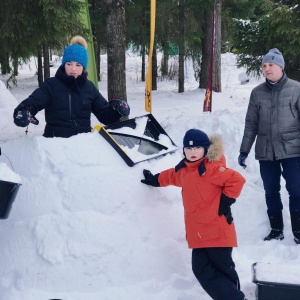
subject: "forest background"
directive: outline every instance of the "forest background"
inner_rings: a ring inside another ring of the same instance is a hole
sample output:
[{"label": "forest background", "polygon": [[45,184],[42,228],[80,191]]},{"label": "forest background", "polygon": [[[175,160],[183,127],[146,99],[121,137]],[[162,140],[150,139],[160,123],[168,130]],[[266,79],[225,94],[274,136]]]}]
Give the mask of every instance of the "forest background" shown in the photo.
[{"label": "forest background", "polygon": [[[195,78],[199,81],[199,88],[206,88],[208,76],[212,29],[215,33],[213,70],[213,91],[221,93],[221,53],[229,51],[235,52],[238,56],[237,62],[238,66],[246,68],[247,72],[260,76],[260,63],[263,55],[271,48],[278,48],[283,53],[286,64],[286,71],[289,77],[300,80],[300,7],[297,0],[156,0],[156,20],[155,43],[152,64],[152,89],[157,90],[157,80],[178,79],[178,93],[184,92],[184,60],[192,57]],[[19,67],[34,55],[37,59],[37,85],[41,85],[49,76],[53,53],[60,56],[73,35],[81,34],[88,40],[93,40],[98,79],[101,82],[101,67],[100,54],[107,53],[108,98],[115,97],[127,100],[125,73],[125,52],[129,47],[141,54],[142,66],[136,80],[145,81],[146,61],[149,46],[150,16],[150,1],[138,0],[2,0],[0,15],[0,65],[2,74],[10,74],[6,83],[8,88],[15,86]],[[92,34],[89,33],[82,22],[82,13],[87,1],[91,20]],[[163,53],[161,61],[157,61],[157,51]],[[174,55],[178,57],[171,65],[169,58]]]}]

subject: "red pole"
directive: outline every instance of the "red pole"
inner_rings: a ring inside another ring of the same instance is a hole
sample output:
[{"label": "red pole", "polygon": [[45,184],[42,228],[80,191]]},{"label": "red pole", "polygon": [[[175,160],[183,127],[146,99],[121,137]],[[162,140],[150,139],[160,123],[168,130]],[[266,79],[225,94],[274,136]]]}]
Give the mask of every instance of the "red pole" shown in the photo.
[{"label": "red pole", "polygon": [[209,76],[208,77],[207,86],[205,95],[203,108],[203,112],[211,112],[212,108],[212,83],[213,63],[214,48],[215,36],[215,22],[216,4],[214,0],[213,10],[212,23],[211,48],[210,55],[210,57]]}]

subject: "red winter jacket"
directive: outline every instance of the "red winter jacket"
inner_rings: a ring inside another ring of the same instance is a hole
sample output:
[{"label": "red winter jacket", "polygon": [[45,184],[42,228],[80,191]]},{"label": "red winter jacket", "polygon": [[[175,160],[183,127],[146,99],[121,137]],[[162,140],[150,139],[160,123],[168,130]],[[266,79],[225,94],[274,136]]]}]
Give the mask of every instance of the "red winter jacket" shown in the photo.
[{"label": "red winter jacket", "polygon": [[[223,215],[219,217],[218,213],[220,198],[222,193],[231,198],[237,198],[240,194],[245,181],[244,177],[239,173],[226,167],[226,160],[223,154],[223,143],[221,137],[217,135],[210,137],[211,145],[206,156],[200,160],[193,162],[182,161],[178,166],[161,172],[158,178],[161,187],[172,185],[182,187],[182,194],[185,217],[186,237],[189,248],[224,247],[237,247],[237,241],[234,223],[229,225]],[[202,175],[199,174],[198,167],[203,161],[206,169]]]}]

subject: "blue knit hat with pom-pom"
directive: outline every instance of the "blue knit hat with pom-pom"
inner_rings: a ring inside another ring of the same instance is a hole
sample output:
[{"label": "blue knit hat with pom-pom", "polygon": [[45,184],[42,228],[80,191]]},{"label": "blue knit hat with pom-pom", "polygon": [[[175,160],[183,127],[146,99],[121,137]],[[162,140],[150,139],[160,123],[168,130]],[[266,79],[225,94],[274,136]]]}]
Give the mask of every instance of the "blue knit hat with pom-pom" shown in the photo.
[{"label": "blue knit hat with pom-pom", "polygon": [[80,63],[83,67],[85,69],[87,69],[88,62],[87,43],[85,39],[80,36],[76,36],[71,39],[71,44],[67,47],[65,49],[63,54],[62,65],[64,66],[66,62],[71,62],[71,61]]}]

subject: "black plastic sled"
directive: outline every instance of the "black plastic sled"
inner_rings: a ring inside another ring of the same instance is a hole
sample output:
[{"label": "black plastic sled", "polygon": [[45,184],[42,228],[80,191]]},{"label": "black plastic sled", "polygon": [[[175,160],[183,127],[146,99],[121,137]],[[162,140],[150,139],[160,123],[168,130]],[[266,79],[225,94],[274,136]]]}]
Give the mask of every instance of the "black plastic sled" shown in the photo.
[{"label": "black plastic sled", "polygon": [[95,127],[96,130],[99,130],[100,135],[104,137],[106,141],[110,144],[130,167],[131,167],[140,162],[159,157],[175,151],[179,149],[151,113],[146,115],[123,121],[111,125]]},{"label": "black plastic sled", "polygon": [[[267,280],[262,274],[259,274],[259,270],[260,263],[254,263],[252,266],[253,283],[257,284],[256,285],[256,300],[300,300],[300,284],[289,283],[277,282]],[[287,270],[283,270],[281,267],[281,276],[283,276],[286,272],[287,276],[281,278],[288,278],[289,271],[287,266]],[[274,272],[271,267],[272,266],[270,263],[270,269],[267,273],[271,274]]]},{"label": "black plastic sled", "polygon": [[7,219],[9,216],[12,206],[13,202],[14,202],[21,184],[17,183],[9,182],[1,180],[0,181],[0,219]]}]

